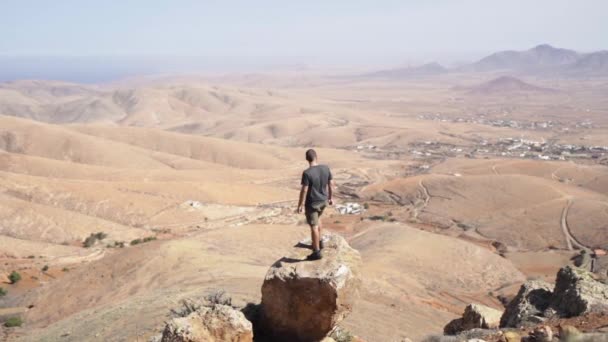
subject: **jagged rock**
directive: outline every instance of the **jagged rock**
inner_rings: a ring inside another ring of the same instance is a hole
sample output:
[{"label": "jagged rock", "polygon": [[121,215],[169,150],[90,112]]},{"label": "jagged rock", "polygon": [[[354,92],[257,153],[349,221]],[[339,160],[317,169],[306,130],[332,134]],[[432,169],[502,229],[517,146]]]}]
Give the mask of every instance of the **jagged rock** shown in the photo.
[{"label": "jagged rock", "polygon": [[511,331],[506,331],[508,332],[504,332],[500,340],[502,342],[521,342],[521,337],[517,332]]},{"label": "jagged rock", "polygon": [[590,312],[603,311],[608,313],[608,285],[602,283],[594,279],[591,273],[582,269],[569,266],[565,266],[558,272],[551,306],[562,316],[567,317],[578,316]]},{"label": "jagged rock", "polygon": [[559,326],[559,332],[560,340],[563,341],[574,341],[578,339],[582,334],[578,329],[572,326],[569,325]]},{"label": "jagged rock", "polygon": [[168,322],[163,332],[161,342],[249,342],[253,341],[252,325],[241,312],[236,310],[229,306],[220,304],[209,307],[201,307],[187,316],[173,319]]},{"label": "jagged rock", "polygon": [[536,342],[552,342],[553,340],[553,332],[550,326],[541,326],[536,328],[535,328],[532,332],[528,337],[527,341]]},{"label": "jagged rock", "polygon": [[501,318],[500,323],[500,327],[519,327],[534,322],[538,322],[534,317],[542,316],[544,311],[548,308],[551,302],[552,290],[553,286],[543,281],[534,280],[525,282],[521,287],[515,298],[507,305],[506,309]]},{"label": "jagged rock", "polygon": [[359,253],[350,247],[344,239],[337,235],[329,235],[324,237],[323,259],[315,261],[307,261],[306,257],[311,251],[306,243],[301,242],[292,249],[289,255],[277,261],[268,271],[262,287],[262,300],[260,325],[265,335],[278,341],[320,341],[343,319],[350,313],[357,298],[360,285],[359,271],[361,260]]},{"label": "jagged rock", "polygon": [[463,331],[464,330],[463,325],[463,321],[462,317],[451,320],[444,328],[444,334],[447,335],[455,335]]},{"label": "jagged rock", "polygon": [[500,321],[503,312],[483,305],[477,304],[469,304],[465,309],[463,316],[463,327],[467,330],[475,328],[487,329],[491,329],[498,328]]},{"label": "jagged rock", "polygon": [[498,328],[503,312],[480,304],[469,304],[465,309],[462,317],[454,320],[447,324],[444,328],[444,333],[448,335],[454,335],[466,330],[477,329],[491,329]]}]

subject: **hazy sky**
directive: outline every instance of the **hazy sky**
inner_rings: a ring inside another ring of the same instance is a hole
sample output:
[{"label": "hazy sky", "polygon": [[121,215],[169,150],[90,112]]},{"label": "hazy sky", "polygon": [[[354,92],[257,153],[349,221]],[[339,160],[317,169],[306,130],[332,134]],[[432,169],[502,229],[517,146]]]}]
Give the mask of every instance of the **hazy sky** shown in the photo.
[{"label": "hazy sky", "polygon": [[587,51],[608,48],[608,0],[470,0],[382,1],[332,0],[281,1],[125,0],[88,1],[84,0],[0,0],[0,55],[119,56],[129,55],[198,56],[244,60],[251,59],[307,63],[349,64],[400,63],[437,60],[445,62],[482,57],[485,53],[507,49],[525,49],[541,43]]}]

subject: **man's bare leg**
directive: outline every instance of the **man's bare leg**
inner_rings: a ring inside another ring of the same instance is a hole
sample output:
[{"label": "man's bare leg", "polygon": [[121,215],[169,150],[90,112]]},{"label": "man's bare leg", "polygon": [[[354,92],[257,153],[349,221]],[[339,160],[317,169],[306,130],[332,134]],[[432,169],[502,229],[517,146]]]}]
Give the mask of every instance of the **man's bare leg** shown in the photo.
[{"label": "man's bare leg", "polygon": [[319,251],[320,249],[320,228],[317,224],[317,226],[311,226],[311,234],[312,246],[314,251]]},{"label": "man's bare leg", "polygon": [[322,222],[320,217],[319,220],[318,227],[319,241],[319,245],[320,249],[323,249],[322,234]]}]

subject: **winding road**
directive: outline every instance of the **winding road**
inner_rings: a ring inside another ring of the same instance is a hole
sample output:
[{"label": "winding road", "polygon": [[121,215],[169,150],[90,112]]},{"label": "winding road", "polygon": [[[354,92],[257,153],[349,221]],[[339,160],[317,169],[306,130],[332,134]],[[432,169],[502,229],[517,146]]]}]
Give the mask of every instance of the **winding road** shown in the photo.
[{"label": "winding road", "polygon": [[568,250],[572,250],[575,248],[582,249],[590,251],[590,248],[586,246],[581,243],[574,237],[568,224],[567,216],[571,206],[572,206],[573,202],[571,198],[567,197],[567,201],[562,211],[561,218],[561,225],[564,235],[566,239]]}]

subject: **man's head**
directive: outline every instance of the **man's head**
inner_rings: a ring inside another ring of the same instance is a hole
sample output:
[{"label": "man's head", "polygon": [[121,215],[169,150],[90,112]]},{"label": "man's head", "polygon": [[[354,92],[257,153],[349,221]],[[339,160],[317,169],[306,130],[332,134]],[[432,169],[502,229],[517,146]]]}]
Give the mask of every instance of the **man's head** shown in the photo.
[{"label": "man's head", "polygon": [[317,158],[317,154],[315,150],[314,149],[310,149],[306,151],[306,160],[310,163],[315,162]]}]

